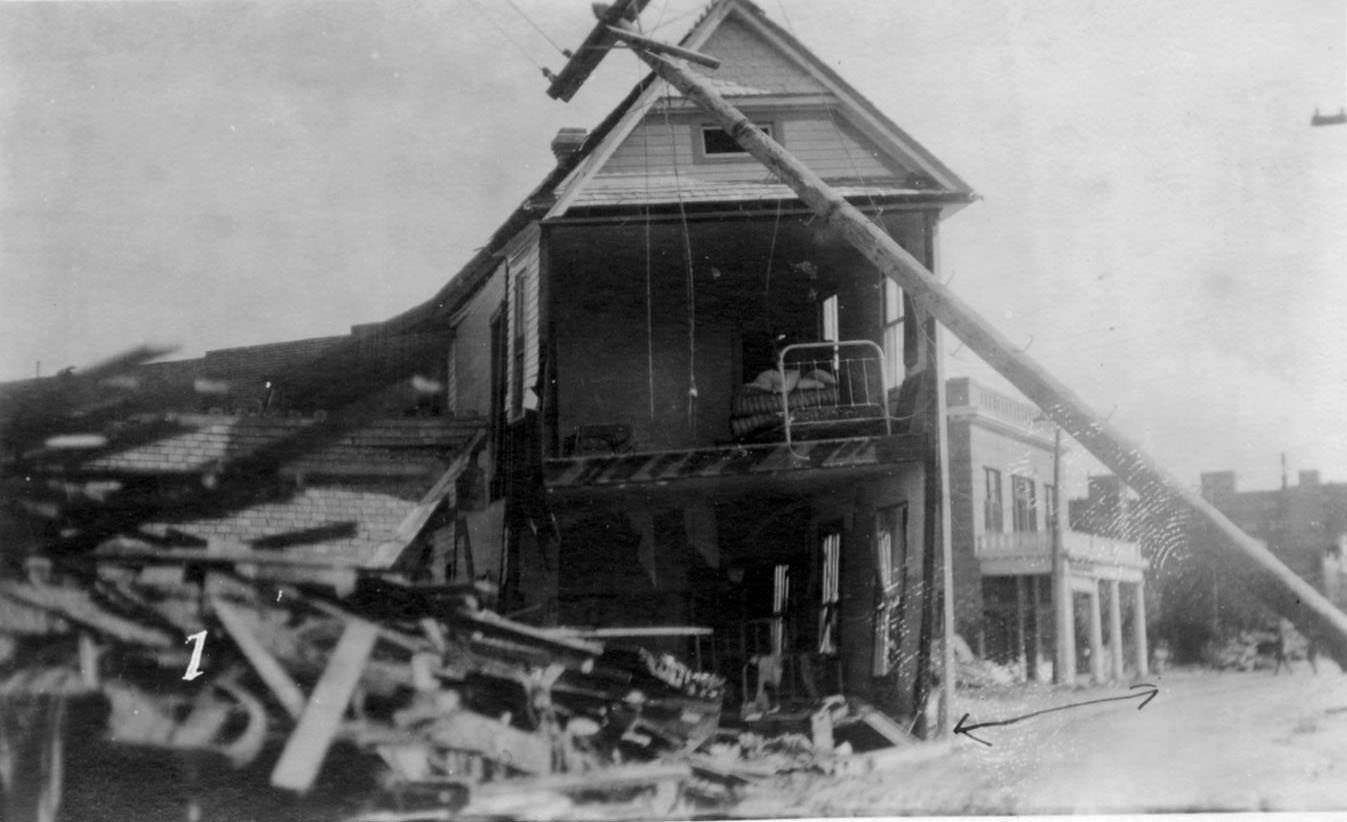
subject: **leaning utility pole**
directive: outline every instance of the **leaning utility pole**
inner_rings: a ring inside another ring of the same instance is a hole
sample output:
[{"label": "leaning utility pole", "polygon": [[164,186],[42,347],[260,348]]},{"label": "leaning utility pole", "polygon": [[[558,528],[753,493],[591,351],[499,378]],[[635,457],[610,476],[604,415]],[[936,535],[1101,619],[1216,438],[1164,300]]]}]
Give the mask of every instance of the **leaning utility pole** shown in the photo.
[{"label": "leaning utility pole", "polygon": [[612,46],[620,39],[660,77],[716,119],[736,142],[778,176],[828,225],[834,228],[867,259],[906,290],[919,305],[1040,408],[1065,431],[1147,500],[1162,503],[1176,502],[1215,528],[1231,551],[1232,566],[1251,590],[1308,634],[1322,641],[1339,665],[1347,669],[1347,615],[1199,495],[1158,464],[991,325],[890,236],[712,89],[700,76],[635,39],[631,22],[649,0],[619,0],[610,6],[594,6],[600,22],[548,90],[553,97],[568,99]]}]

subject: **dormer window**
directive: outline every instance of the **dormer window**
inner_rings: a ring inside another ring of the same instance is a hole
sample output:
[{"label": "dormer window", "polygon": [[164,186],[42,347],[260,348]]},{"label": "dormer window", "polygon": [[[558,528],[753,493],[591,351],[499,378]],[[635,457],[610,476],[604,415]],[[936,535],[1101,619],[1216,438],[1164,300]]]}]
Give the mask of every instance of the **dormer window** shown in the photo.
[{"label": "dormer window", "polygon": [[[746,157],[748,153],[724,128],[712,126],[703,126],[700,131],[700,146],[702,156],[707,158],[724,157]],[[772,124],[768,123],[756,123],[754,124],[770,137],[773,136]]]}]

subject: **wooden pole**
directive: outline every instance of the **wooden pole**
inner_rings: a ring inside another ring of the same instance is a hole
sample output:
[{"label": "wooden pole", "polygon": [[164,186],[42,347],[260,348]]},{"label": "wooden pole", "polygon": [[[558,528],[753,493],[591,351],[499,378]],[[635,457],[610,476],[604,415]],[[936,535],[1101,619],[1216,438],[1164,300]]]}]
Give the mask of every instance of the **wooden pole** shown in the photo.
[{"label": "wooden pole", "polygon": [[720,61],[716,58],[688,49],[662,42],[618,27],[608,26],[608,30],[617,39],[633,46],[647,51],[665,54],[714,69],[720,68]]},{"label": "wooden pole", "polygon": [[1213,527],[1231,550],[1232,565],[1243,572],[1245,582],[1274,609],[1290,618],[1307,634],[1322,639],[1340,665],[1347,667],[1347,616],[1279,560],[1261,543],[1246,534],[1213,506],[1154,461],[1060,381],[1052,376],[983,318],[875,223],[763,132],[694,73],[661,56],[633,49],[657,74],[718,120],[732,138],[789,186],[816,213],[886,275],[896,280],[921,306],[1048,415],[1054,421],[1146,500],[1155,503],[1177,502]]},{"label": "wooden pole", "polygon": [[1052,508],[1051,514],[1052,593],[1055,633],[1054,684],[1073,683],[1075,678],[1073,593],[1070,585],[1068,565],[1063,540],[1060,504],[1061,472],[1061,427],[1056,427],[1054,431]]}]

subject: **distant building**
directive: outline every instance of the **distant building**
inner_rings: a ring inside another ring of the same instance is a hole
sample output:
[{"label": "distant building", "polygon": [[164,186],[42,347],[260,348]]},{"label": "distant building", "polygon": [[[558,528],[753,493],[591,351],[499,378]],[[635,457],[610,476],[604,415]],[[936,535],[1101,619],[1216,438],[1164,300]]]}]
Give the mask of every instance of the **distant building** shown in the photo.
[{"label": "distant building", "polygon": [[[1034,405],[987,388],[966,377],[946,382],[949,423],[951,529],[957,629],[981,656],[997,661],[1023,664],[1026,677],[1045,679],[1055,642],[1051,580],[1054,489],[1054,431]],[[1098,680],[1129,669],[1146,672],[1147,647],[1143,572],[1147,564],[1136,543],[1106,535],[1094,535],[1070,529],[1063,520],[1062,538],[1073,597],[1074,622],[1068,625],[1078,664]]]},{"label": "distant building", "polygon": [[[1340,607],[1347,607],[1347,587],[1343,579],[1343,550],[1347,540],[1347,483],[1323,483],[1318,470],[1301,470],[1294,486],[1284,478],[1280,489],[1239,491],[1234,471],[1205,472],[1201,476],[1201,494],[1245,532],[1264,542],[1271,551],[1294,572],[1328,595]],[[1191,538],[1205,542],[1211,541],[1205,532],[1195,529]]]}]

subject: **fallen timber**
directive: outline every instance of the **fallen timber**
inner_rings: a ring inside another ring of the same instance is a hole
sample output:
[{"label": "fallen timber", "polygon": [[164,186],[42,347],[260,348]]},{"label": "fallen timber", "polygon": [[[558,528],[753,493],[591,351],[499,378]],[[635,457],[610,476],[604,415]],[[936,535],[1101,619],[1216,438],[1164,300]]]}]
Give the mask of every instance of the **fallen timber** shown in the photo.
[{"label": "fallen timber", "polygon": [[556,98],[569,99],[617,36],[610,29],[622,30],[629,48],[659,76],[715,119],[736,142],[792,189],[828,226],[834,228],[867,259],[909,293],[922,311],[933,317],[1040,408],[1057,424],[1151,504],[1176,505],[1210,526],[1221,537],[1242,583],[1307,635],[1320,641],[1339,665],[1347,670],[1347,616],[1311,585],[1284,565],[1263,543],[1249,536],[1193,489],[1187,487],[987,321],[887,233],[758,127],[691,69],[656,50],[643,48],[632,23],[645,3],[622,0],[609,6],[596,4],[594,11],[600,22],[586,43],[590,50],[570,62],[548,92]]},{"label": "fallen timber", "polygon": [[[429,818],[564,810],[575,818],[629,818],[671,814],[695,805],[725,807],[738,787],[798,768],[851,774],[877,767],[887,755],[920,747],[871,708],[832,696],[819,708],[783,730],[757,732],[722,726],[723,680],[638,645],[590,638],[594,635],[701,635],[696,626],[548,630],[512,621],[481,606],[493,593],[486,584],[418,585],[388,577],[366,576],[343,598],[326,585],[246,577],[213,557],[197,565],[176,555],[154,557],[99,557],[91,580],[49,569],[41,583],[7,582],[0,601],[20,608],[0,608],[0,633],[14,640],[0,685],[0,712],[11,716],[33,700],[81,700],[102,705],[98,745],[176,756],[218,783],[229,774],[260,774],[273,800],[305,801],[319,789],[326,768],[357,752],[380,790],[363,794],[358,819]],[[200,681],[183,676],[190,655],[177,639],[206,631]],[[845,729],[864,725],[882,741],[853,749]]]},{"label": "fallen timber", "polygon": [[[0,596],[19,607],[0,610],[0,633],[15,638],[9,673],[0,679],[0,704],[14,697],[45,698],[67,693],[100,700],[108,706],[104,740],[122,745],[217,757],[227,768],[244,769],[280,748],[269,775],[272,787],[301,796],[313,789],[333,746],[353,747],[379,760],[387,794],[399,797],[430,795],[443,805],[446,785],[454,789],[455,803],[495,801],[524,789],[554,794],[654,790],[662,802],[673,803],[692,768],[672,760],[698,747],[717,730],[724,681],[638,647],[606,644],[515,622],[480,607],[491,592],[485,584],[426,586],[366,577],[346,599],[320,586],[246,578],[210,559],[194,584],[191,565],[176,557],[157,561],[185,571],[180,582],[141,572],[151,561],[139,554],[134,560],[100,558],[96,580],[50,579],[37,583],[7,582]],[[201,682],[184,681],[187,654],[177,639],[200,630],[208,633]]]}]

